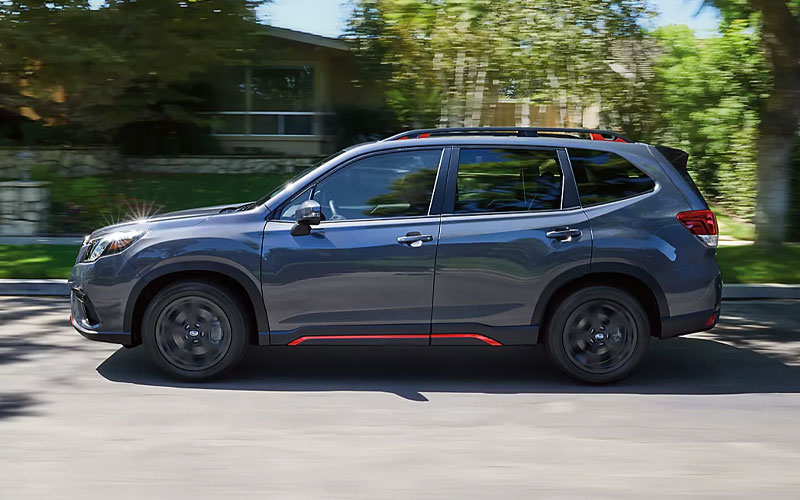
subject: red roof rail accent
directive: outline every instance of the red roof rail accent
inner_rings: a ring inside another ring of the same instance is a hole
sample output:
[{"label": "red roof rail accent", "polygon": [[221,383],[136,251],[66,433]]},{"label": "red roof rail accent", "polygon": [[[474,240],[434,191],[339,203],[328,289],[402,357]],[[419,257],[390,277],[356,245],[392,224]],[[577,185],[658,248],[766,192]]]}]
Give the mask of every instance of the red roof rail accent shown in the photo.
[{"label": "red roof rail accent", "polygon": [[573,128],[522,127],[468,127],[464,128],[440,128],[409,130],[395,135],[383,140],[386,141],[457,136],[488,137],[494,136],[503,137],[512,137],[525,138],[538,137],[576,139],[586,139],[600,141],[629,143],[634,142],[616,132],[604,130]]}]

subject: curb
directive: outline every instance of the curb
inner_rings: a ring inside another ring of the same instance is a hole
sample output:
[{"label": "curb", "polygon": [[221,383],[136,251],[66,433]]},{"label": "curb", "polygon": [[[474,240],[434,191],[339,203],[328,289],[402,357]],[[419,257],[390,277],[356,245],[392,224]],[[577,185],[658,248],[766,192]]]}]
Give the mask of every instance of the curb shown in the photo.
[{"label": "curb", "polygon": [[78,236],[58,237],[24,236],[0,236],[0,245],[55,245],[59,245],[80,246],[83,241],[83,237]]},{"label": "curb", "polygon": [[[800,285],[772,284],[758,284],[754,285],[740,284],[728,284],[723,286],[722,299],[727,300],[772,299],[800,299]],[[69,296],[70,290],[66,280],[54,279],[0,279],[0,296]]]},{"label": "curb", "polygon": [[737,284],[725,284],[723,288],[722,296],[723,300],[769,299],[800,299],[800,285],[774,284],[759,284],[755,285]]},{"label": "curb", "polygon": [[0,296],[70,296],[70,290],[66,280],[60,279],[0,279]]}]

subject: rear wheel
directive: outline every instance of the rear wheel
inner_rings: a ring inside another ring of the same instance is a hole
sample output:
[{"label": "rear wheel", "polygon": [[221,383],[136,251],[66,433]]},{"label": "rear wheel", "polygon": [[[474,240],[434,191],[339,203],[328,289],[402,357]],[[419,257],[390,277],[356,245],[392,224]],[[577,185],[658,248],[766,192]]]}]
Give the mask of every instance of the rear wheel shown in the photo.
[{"label": "rear wheel", "polygon": [[546,327],[546,346],[551,359],[565,374],[583,382],[598,384],[615,382],[627,377],[641,361],[648,347],[651,333],[646,312],[639,302],[627,292],[611,287],[593,286],[578,290],[568,296],[557,306]]},{"label": "rear wheel", "polygon": [[157,366],[170,375],[184,380],[199,381],[212,379],[230,371],[241,361],[247,345],[248,317],[242,307],[235,299],[236,295],[226,288],[202,281],[176,283],[167,287],[153,298],[145,311],[142,326],[142,339],[149,356]]}]

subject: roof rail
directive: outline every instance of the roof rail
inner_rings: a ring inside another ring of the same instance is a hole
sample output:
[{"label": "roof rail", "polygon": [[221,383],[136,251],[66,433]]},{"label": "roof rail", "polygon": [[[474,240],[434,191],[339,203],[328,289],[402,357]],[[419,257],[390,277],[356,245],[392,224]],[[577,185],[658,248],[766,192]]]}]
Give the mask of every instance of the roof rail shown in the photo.
[{"label": "roof rail", "polygon": [[[624,136],[615,132],[604,130],[573,128],[516,127],[471,127],[467,128],[444,128],[418,129],[400,133],[383,140],[388,141],[437,137],[460,136],[499,136],[522,137],[551,137],[576,139],[587,138],[591,140],[629,143],[633,142]],[[589,137],[581,137],[575,134],[585,135]]]}]

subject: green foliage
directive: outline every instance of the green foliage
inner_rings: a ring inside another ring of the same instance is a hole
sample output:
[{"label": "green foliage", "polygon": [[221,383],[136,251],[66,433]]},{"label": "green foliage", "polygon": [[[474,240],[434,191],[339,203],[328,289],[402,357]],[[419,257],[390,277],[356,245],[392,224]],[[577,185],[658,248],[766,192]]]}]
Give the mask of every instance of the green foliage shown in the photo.
[{"label": "green foliage", "polygon": [[340,150],[355,144],[382,139],[395,133],[400,128],[395,115],[392,111],[386,108],[377,109],[357,106],[338,107],[327,123],[328,128],[335,136],[336,150]]},{"label": "green foliage", "polygon": [[91,9],[87,0],[7,0],[0,3],[0,108],[14,110],[26,105],[49,124],[75,125],[93,133],[94,142],[108,142],[119,128],[128,123],[147,122],[171,122],[196,123],[198,119],[193,112],[202,102],[193,91],[193,79],[213,66],[244,60],[252,56],[254,35],[259,32],[252,9],[269,0],[108,0],[98,8]]},{"label": "green foliage", "polygon": [[791,198],[789,214],[789,226],[788,241],[800,242],[800,140],[795,143],[792,163],[791,182]]},{"label": "green foliage", "polygon": [[490,104],[503,96],[551,103],[557,99],[563,102],[565,111],[564,122],[570,120],[565,112],[589,103],[586,98],[597,94],[596,81],[609,72],[608,58],[613,45],[642,36],[639,20],[647,14],[644,0],[606,0],[602,2],[532,0],[361,0],[356,3],[350,24],[349,36],[371,82],[383,86],[388,105],[396,111],[403,125],[411,127],[424,125],[477,126],[489,122]]},{"label": "green foliage", "polygon": [[777,283],[800,284],[800,245],[792,244],[786,244],[774,249],[762,249],[751,245],[718,247],[717,252],[717,260],[722,272],[722,278],[725,283],[748,283],[752,284],[765,283]]},{"label": "green foliage", "polygon": [[79,246],[55,245],[26,245],[20,246],[0,245],[0,279],[8,278],[25,279],[64,279],[69,277],[70,271],[75,262],[79,250]]},{"label": "green foliage", "polygon": [[123,154],[137,156],[164,155],[177,155],[181,154],[196,155],[216,155],[222,153],[222,149],[216,137],[210,134],[208,128],[192,123],[167,121],[139,122],[125,124],[119,130],[115,141]]},{"label": "green foliage", "polygon": [[48,218],[49,226],[47,232],[53,234],[82,234],[106,225],[141,216],[213,205],[241,203],[258,199],[285,181],[289,175],[281,174],[140,174],[124,173],[113,176],[94,176],[78,178],[64,178],[38,167],[32,170],[32,178],[51,182],[51,209]]},{"label": "green foliage", "polygon": [[691,154],[690,170],[701,190],[725,210],[745,218],[752,218],[755,207],[759,107],[768,90],[769,75],[760,46],[760,34],[755,25],[743,20],[727,23],[721,37],[698,39],[687,26],[669,26],[657,30],[651,34],[651,55],[636,60],[633,79],[637,82],[620,93],[617,87],[604,94],[605,117],[611,127],[623,129],[633,137],[645,141],[684,149]]},{"label": "green foliage", "polygon": [[748,241],[753,241],[755,236],[754,225],[740,218],[729,215],[725,210],[718,206],[711,205],[711,208],[714,212],[718,222],[720,234],[734,239]]}]

